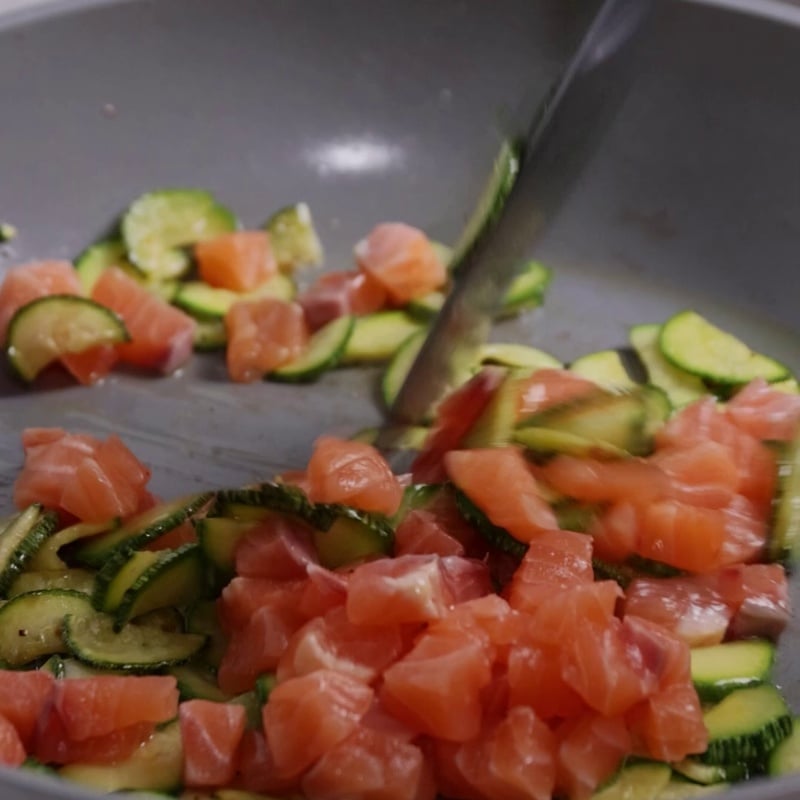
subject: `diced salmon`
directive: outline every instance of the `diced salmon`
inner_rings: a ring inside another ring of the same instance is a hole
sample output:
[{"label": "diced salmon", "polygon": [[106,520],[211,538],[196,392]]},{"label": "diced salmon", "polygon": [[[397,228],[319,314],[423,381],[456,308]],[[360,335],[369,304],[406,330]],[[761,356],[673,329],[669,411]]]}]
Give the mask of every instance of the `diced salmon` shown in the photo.
[{"label": "diced salmon", "polygon": [[378,311],[386,305],[387,293],[385,287],[369,274],[360,270],[332,271],[324,273],[297,298],[302,307],[307,321],[312,330],[316,330],[333,319],[350,314],[363,315]]},{"label": "diced salmon", "polygon": [[262,231],[233,231],[198,243],[195,247],[195,254],[200,278],[211,286],[239,292],[245,292],[255,289],[277,273],[278,267],[271,245],[268,232]]}]

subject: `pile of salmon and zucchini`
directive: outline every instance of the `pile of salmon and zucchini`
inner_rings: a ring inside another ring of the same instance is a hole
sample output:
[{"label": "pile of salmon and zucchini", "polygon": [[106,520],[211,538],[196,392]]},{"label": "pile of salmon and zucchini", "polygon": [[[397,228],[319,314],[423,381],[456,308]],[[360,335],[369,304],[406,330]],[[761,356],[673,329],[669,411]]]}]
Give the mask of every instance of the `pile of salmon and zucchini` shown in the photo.
[{"label": "pile of salmon and zucchini", "polygon": [[[22,432],[24,460],[12,493],[18,511],[4,521],[0,535],[0,759],[6,765],[49,773],[101,791],[148,791],[187,797],[419,800],[675,799],[722,791],[735,782],[800,769],[800,731],[773,675],[777,641],[791,618],[787,578],[800,537],[800,395],[790,370],[690,309],[663,321],[634,326],[624,347],[590,353],[570,364],[523,344],[490,344],[426,423],[402,432],[409,470],[398,474],[365,432],[318,438],[306,466],[251,484],[161,500],[148,489],[150,471],[120,439],[44,427]],[[219,347],[234,381],[317,379],[330,368],[383,361],[383,396],[390,401],[449,286],[454,256],[408,224],[379,224],[356,246],[353,269],[316,274],[321,248],[306,205],[284,208],[259,230],[239,230],[232,215],[205,192],[174,190],[143,195],[122,216],[119,238],[91,246],[75,263],[44,262],[12,268],[0,288],[0,320],[10,366],[34,388],[42,371],[65,370],[89,385],[117,366],[168,374],[187,362],[195,349]],[[511,314],[540,303],[551,274],[537,263],[523,268],[500,313]]]}]

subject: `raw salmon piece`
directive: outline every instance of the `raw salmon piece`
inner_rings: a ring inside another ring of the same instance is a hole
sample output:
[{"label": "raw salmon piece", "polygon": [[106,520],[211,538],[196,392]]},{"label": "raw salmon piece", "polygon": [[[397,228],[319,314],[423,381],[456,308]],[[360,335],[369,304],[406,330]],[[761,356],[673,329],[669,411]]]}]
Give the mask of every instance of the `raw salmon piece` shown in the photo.
[{"label": "raw salmon piece", "polygon": [[563,369],[546,368],[538,370],[522,382],[518,403],[517,416],[522,418],[599,390],[595,383]]},{"label": "raw salmon piece", "polygon": [[237,772],[232,782],[232,787],[238,789],[259,794],[284,796],[299,793],[299,782],[297,778],[284,779],[277,776],[274,760],[263,731],[256,729],[247,729],[242,736],[236,756]]},{"label": "raw salmon piece", "polygon": [[394,514],[399,508],[403,493],[403,488],[383,456],[369,444],[327,435],[317,438],[308,466],[309,497],[313,502],[334,503],[343,503],[365,511],[377,512],[389,515]]},{"label": "raw salmon piece", "polygon": [[92,290],[92,299],[116,312],[123,320],[130,336],[130,341],[117,345],[120,360],[138,367],[155,370],[164,374],[170,374],[186,363],[192,355],[196,323],[193,318],[171,305],[116,267],[112,267],[103,271]]},{"label": "raw salmon piece", "polygon": [[403,305],[415,298],[420,297],[442,287],[447,279],[446,269],[427,237],[422,231],[402,223],[383,223],[375,227],[366,238],[357,244],[355,251],[359,268],[384,287],[391,302],[397,305]]},{"label": "raw salmon piece", "polygon": [[22,765],[26,759],[27,755],[26,751],[17,729],[6,717],[0,714],[0,765],[11,767],[18,767]]},{"label": "raw salmon piece", "polygon": [[0,285],[0,345],[5,344],[8,325],[15,312],[24,305],[38,298],[54,294],[78,295],[82,293],[81,286],[74,267],[70,262],[52,260],[24,264],[10,269],[6,273]]},{"label": "raw salmon piece", "polygon": [[493,524],[505,529],[520,541],[528,543],[544,531],[557,529],[558,525],[553,511],[542,497],[538,483],[528,468],[524,456],[515,446],[450,451],[445,457],[445,466],[450,479],[462,491],[487,515]]},{"label": "raw salmon piece", "polygon": [[80,352],[65,354],[60,357],[60,362],[75,379],[83,385],[94,385],[107,376],[119,360],[120,356],[116,345],[99,345]]},{"label": "raw salmon piece", "polygon": [[55,680],[51,673],[38,670],[28,671],[0,670],[0,716],[12,724],[16,730],[23,745],[27,748],[31,746],[38,721],[50,699],[54,690]]},{"label": "raw salmon piece", "polygon": [[440,523],[435,514],[425,509],[413,509],[403,519],[396,528],[395,535],[395,545],[394,556],[400,556],[410,554],[427,554],[463,556],[466,551],[461,541],[449,534]]},{"label": "raw salmon piece", "polygon": [[237,768],[236,755],[246,727],[246,711],[244,706],[231,703],[222,703],[199,699],[182,701],[178,710],[178,714],[184,758],[183,773],[183,784],[190,788],[206,788],[227,786],[234,778]]},{"label": "raw salmon piece", "polygon": [[800,396],[781,392],[772,388],[762,378],[758,378],[743,388],[727,403],[725,412],[728,417],[738,428],[763,441],[790,441],[797,435],[800,418]]},{"label": "raw salmon piece", "polygon": [[263,710],[263,724],[269,747],[274,759],[277,776],[288,777],[299,775],[354,732],[371,705],[373,697],[372,689],[351,677],[331,670],[318,670],[310,674],[290,679],[274,688]]},{"label": "raw salmon piece", "polygon": [[298,304],[267,297],[254,300],[237,302],[226,313],[224,320],[227,337],[226,360],[229,377],[235,382],[252,382],[260,379],[270,372],[293,361],[305,351],[310,335],[302,309]]},{"label": "raw salmon piece", "polygon": [[278,267],[271,245],[268,232],[262,231],[234,231],[198,243],[195,247],[195,254],[200,278],[211,286],[239,292],[246,292],[256,288],[277,273]]},{"label": "raw salmon piece", "polygon": [[333,319],[350,314],[361,315],[372,313],[383,308],[387,301],[387,292],[384,286],[367,273],[357,270],[348,271],[332,271],[324,273],[297,298],[302,307],[307,321],[312,330],[316,330]]},{"label": "raw salmon piece", "polygon": [[299,605],[306,586],[305,580],[283,581],[236,576],[224,587],[217,602],[217,610],[222,627],[228,633],[246,626],[257,611],[264,606],[282,610],[299,610]]},{"label": "raw salmon piece", "polygon": [[253,529],[247,531],[236,547],[235,554],[236,573],[241,576],[284,581],[305,578],[307,574],[307,565],[318,563],[310,529],[302,521],[287,515],[275,514],[256,525]]}]

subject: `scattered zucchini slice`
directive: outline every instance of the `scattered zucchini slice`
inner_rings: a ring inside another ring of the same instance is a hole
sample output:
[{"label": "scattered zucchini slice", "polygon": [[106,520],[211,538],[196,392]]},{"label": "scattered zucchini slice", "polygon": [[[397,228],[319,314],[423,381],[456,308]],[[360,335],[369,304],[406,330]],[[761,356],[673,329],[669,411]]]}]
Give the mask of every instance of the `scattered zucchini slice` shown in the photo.
[{"label": "scattered zucchini slice", "polygon": [[227,333],[223,318],[211,318],[209,319],[196,319],[196,322],[193,345],[196,351],[201,352],[220,350],[224,350],[227,345]]},{"label": "scattered zucchini slice", "polygon": [[792,732],[792,716],[783,698],[773,685],[765,684],[733,691],[703,715],[709,734],[708,749],[698,758],[707,763],[726,765],[734,763],[761,764],[774,748]]},{"label": "scattered zucchini slice", "polygon": [[783,561],[790,562],[794,560],[800,547],[800,434],[784,448],[778,459],[778,486],[775,498],[767,549],[769,558],[774,561]]},{"label": "scattered zucchini slice", "polygon": [[564,366],[558,359],[546,352],[530,346],[511,343],[488,343],[481,347],[479,353],[479,360],[481,364],[494,364],[514,368],[527,369],[533,371],[550,368],[559,369]]},{"label": "scattered zucchini slice", "polygon": [[347,345],[354,329],[356,318],[350,314],[332,320],[313,334],[304,353],[292,362],[267,374],[269,380],[292,383],[309,382],[315,380],[324,372],[335,367],[340,361],[346,351]]},{"label": "scattered zucchini slice", "polygon": [[536,260],[526,263],[512,281],[504,296],[499,314],[501,318],[513,316],[542,304],[547,289],[552,277],[551,271]]},{"label": "scattered zucchini slice", "polygon": [[106,533],[120,526],[119,517],[100,523],[93,523],[79,522],[62,529],[49,536],[35,553],[28,565],[28,569],[40,571],[53,571],[66,569],[69,565],[60,556],[61,549],[78,540]]},{"label": "scattered zucchini slice", "polygon": [[202,281],[187,281],[181,282],[173,300],[174,304],[191,314],[202,319],[222,318],[235,303],[267,297],[290,302],[295,295],[296,287],[290,278],[280,273],[273,276],[257,287],[247,292],[237,292],[227,289],[214,287]]},{"label": "scattered zucchini slice", "polygon": [[112,764],[73,763],[60,768],[58,772],[60,777],[104,793],[112,793],[128,791],[140,791],[172,793],[180,789],[183,776],[183,748],[179,720],[173,720],[157,728],[150,738],[126,759]]},{"label": "scattered zucchini slice", "polygon": [[711,646],[695,648],[691,649],[691,674],[696,689],[701,700],[708,702],[716,702],[735,689],[762,684],[770,680],[775,657],[775,645],[767,640],[749,639],[729,642]]},{"label": "scattered zucchini slice", "polygon": [[12,584],[8,591],[9,598],[22,594],[49,589],[66,589],[81,592],[91,596],[94,584],[94,573],[80,568],[65,568],[45,571],[29,570],[23,571]]},{"label": "scattered zucchini slice", "polygon": [[743,384],[760,377],[770,382],[781,381],[791,376],[788,367],[771,358],[755,352],[735,336],[718,328],[695,311],[687,310],[678,313],[665,322],[660,331],[659,344],[662,353],[667,360],[679,368],[708,381],[726,386]]},{"label": "scattered zucchini slice", "polygon": [[480,196],[478,201],[456,243],[448,266],[454,270],[458,268],[483,231],[498,218],[513,187],[519,170],[521,150],[519,143],[503,141],[492,167],[487,183]]},{"label": "scattered zucchini slice", "polygon": [[460,489],[456,489],[455,496],[457,508],[468,523],[473,526],[490,545],[517,558],[521,558],[527,550],[527,545],[514,537],[504,528],[495,525],[481,509]]},{"label": "scattered zucchini slice", "polygon": [[671,769],[667,764],[651,762],[643,762],[623,766],[606,786],[602,787],[592,795],[592,800],[649,800],[659,800],[662,791],[669,783],[671,776]]},{"label": "scattered zucchini slice", "polygon": [[243,537],[258,525],[258,521],[246,521],[221,517],[206,517],[196,521],[195,527],[201,550],[205,559],[223,579],[228,580],[234,576],[235,570],[235,551],[236,547]]},{"label": "scattered zucchini slice", "polygon": [[269,234],[273,252],[279,265],[283,270],[290,271],[302,266],[319,266],[323,260],[323,250],[313,223],[311,212],[307,204],[301,202],[281,209],[271,216],[264,226]]},{"label": "scattered zucchini slice", "polygon": [[427,334],[426,330],[419,330],[410,335],[398,348],[384,372],[381,383],[381,390],[383,401],[388,409],[392,406],[407,376],[416,357],[421,349]]},{"label": "scattered zucchini slice", "polygon": [[45,511],[40,504],[34,504],[8,519],[0,531],[0,597],[6,596],[11,586],[17,579],[47,538],[52,535],[58,524],[58,517],[54,512]]},{"label": "scattered zucchini slice", "polygon": [[146,193],[135,200],[124,214],[122,221],[122,235],[131,261],[140,271],[157,280],[182,277],[190,267],[191,257],[187,248],[201,241],[235,230],[237,221],[230,211],[218,203],[209,192],[195,189],[165,189]]},{"label": "scattered zucchini slice", "polygon": [[153,672],[188,661],[200,651],[205,643],[205,637],[197,634],[164,631],[159,626],[131,623],[115,631],[113,618],[99,611],[89,615],[77,616],[69,614],[64,618],[63,631],[64,639],[70,652],[82,662],[96,667],[134,672]]},{"label": "scattered zucchini slice", "polygon": [[326,568],[334,569],[363,560],[364,558],[391,554],[394,543],[394,534],[391,526],[387,520],[379,515],[359,512],[347,506],[329,505],[320,505],[315,508],[317,524],[313,534],[313,541],[321,564]]},{"label": "scattered zucchini slice", "polygon": [[630,390],[637,386],[628,373],[619,352],[615,350],[603,350],[581,356],[571,363],[569,368],[570,372],[591,381],[604,388],[611,390]]},{"label": "scattered zucchini slice", "polygon": [[775,776],[791,774],[800,772],[800,724],[798,724],[798,718],[794,718],[791,734],[774,749],[769,758],[767,767],[769,774]]},{"label": "scattered zucchini slice", "polygon": [[128,259],[125,244],[119,239],[108,239],[96,243],[87,248],[75,261],[75,266],[84,294],[89,296],[96,282],[103,272],[111,267],[118,267],[139,281],[143,280],[143,275]]},{"label": "scattered zucchini slice", "polygon": [[342,360],[344,364],[356,364],[388,361],[411,335],[426,329],[422,322],[403,310],[376,311],[356,318],[353,330],[346,347]]},{"label": "scattered zucchini slice", "polygon": [[629,330],[629,341],[645,369],[649,383],[659,387],[664,391],[675,408],[680,408],[708,394],[707,388],[699,377],[691,374],[675,366],[662,355],[659,345],[661,325],[655,323],[635,325]]},{"label": "scattered zucchini slice", "polygon": [[89,596],[83,593],[64,589],[49,589],[19,595],[0,606],[0,661],[12,667],[22,666],[42,657],[67,651],[62,635],[64,618],[69,615],[76,619],[94,614]]},{"label": "scattered zucchini slice", "polygon": [[9,323],[7,343],[7,354],[13,370],[26,382],[32,381],[48,365],[61,356],[81,352],[96,346],[117,344],[129,340],[129,334],[122,319],[113,311],[88,298],[75,295],[49,295],[34,300],[18,309]]},{"label": "scattered zucchini slice", "polygon": [[517,417],[518,402],[520,393],[520,378],[514,371],[509,371],[495,391],[486,407],[465,436],[459,446],[467,449],[472,448],[499,447],[508,444],[512,439]]},{"label": "scattered zucchini slice", "polygon": [[743,763],[739,763],[724,765],[703,763],[699,759],[690,757],[672,765],[674,771],[679,775],[697,784],[709,786],[744,780],[749,777],[750,771],[747,765]]}]

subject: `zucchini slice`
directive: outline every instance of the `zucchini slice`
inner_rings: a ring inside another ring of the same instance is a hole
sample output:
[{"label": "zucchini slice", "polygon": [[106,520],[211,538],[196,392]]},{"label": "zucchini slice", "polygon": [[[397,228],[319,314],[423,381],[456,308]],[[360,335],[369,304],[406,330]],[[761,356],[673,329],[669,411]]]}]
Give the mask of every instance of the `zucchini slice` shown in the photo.
[{"label": "zucchini slice", "polygon": [[484,365],[491,364],[534,371],[548,368],[559,369],[564,366],[558,359],[546,352],[530,346],[511,343],[488,343],[481,347],[479,353],[480,363]]},{"label": "zucchini slice", "polygon": [[32,662],[44,656],[68,652],[62,635],[64,619],[68,614],[76,619],[94,614],[89,597],[84,593],[61,589],[49,589],[18,595],[0,607],[0,661],[12,667],[18,667]]},{"label": "zucchini slice", "polygon": [[499,447],[508,444],[512,439],[517,417],[518,402],[520,393],[520,379],[514,371],[509,371],[504,377],[501,383],[494,392],[485,409],[464,437],[459,446],[466,449],[473,448]]},{"label": "zucchini slice", "polygon": [[671,769],[667,764],[651,762],[643,762],[623,766],[611,781],[592,795],[592,800],[656,800],[660,799],[662,790],[667,786],[671,777]]},{"label": "zucchini slice", "polygon": [[635,325],[629,330],[629,341],[645,369],[649,383],[660,388],[665,392],[674,408],[680,408],[708,394],[708,389],[700,378],[676,367],[662,355],[659,345],[661,325],[655,323]]},{"label": "zucchini slice", "polygon": [[90,615],[76,616],[69,614],[64,618],[63,629],[64,640],[70,652],[82,662],[99,668],[137,672],[152,672],[189,661],[202,649],[205,643],[205,637],[197,634],[165,631],[154,625],[130,623],[116,631],[111,616],[100,612],[94,612]]},{"label": "zucchini slice", "polygon": [[111,764],[72,763],[57,770],[60,777],[104,793],[112,793],[128,791],[141,791],[170,793],[177,792],[182,785],[183,771],[183,748],[179,720],[173,720],[156,729],[150,738],[133,752],[127,759]]},{"label": "zucchini slice", "polygon": [[0,597],[6,596],[10,588],[45,541],[57,529],[58,517],[54,512],[46,511],[38,504],[34,504],[7,520],[0,532]]},{"label": "zucchini slice", "polygon": [[346,364],[357,364],[389,361],[411,335],[423,330],[425,325],[404,310],[380,311],[357,317],[352,333],[347,343],[342,360]]},{"label": "zucchini slice", "polygon": [[408,313],[426,324],[431,322],[442,308],[446,300],[446,292],[439,290],[434,290],[423,296],[411,299],[405,307]]},{"label": "zucchini slice", "polygon": [[767,356],[755,352],[735,336],[718,328],[695,311],[685,310],[673,316],[662,326],[659,337],[659,346],[664,357],[674,365],[705,380],[724,386],[744,384],[760,376],[769,382],[781,381],[791,376],[786,366]]},{"label": "zucchini slice", "polygon": [[374,427],[366,428],[358,431],[351,439],[370,444],[375,444],[381,431],[386,435],[386,441],[390,442],[393,450],[420,450],[431,432],[428,427],[420,425],[391,425],[381,429]]},{"label": "zucchini slice", "polygon": [[206,517],[196,521],[195,528],[202,553],[206,560],[214,569],[222,579],[228,580],[235,575],[235,551],[238,544],[247,533],[257,527],[258,521],[246,521],[221,517]]},{"label": "zucchini slice", "polygon": [[14,372],[26,382],[32,381],[48,365],[61,356],[81,352],[96,346],[117,344],[129,340],[129,334],[122,319],[112,310],[88,298],[75,295],[48,295],[27,303],[17,310],[9,323],[7,343],[7,355]]},{"label": "zucchini slice", "polygon": [[550,270],[537,261],[531,261],[526,263],[512,281],[504,296],[499,314],[501,318],[514,316],[522,312],[539,306],[543,303],[546,291],[553,275]]},{"label": "zucchini slice", "polygon": [[791,562],[795,559],[800,547],[800,435],[797,435],[785,448],[778,459],[778,487],[775,498],[767,548],[769,560]]},{"label": "zucchini slice", "polygon": [[704,714],[704,720],[709,733],[708,749],[699,757],[703,762],[722,765],[736,763],[761,764],[778,744],[792,733],[792,716],[783,698],[773,685],[764,684],[733,691]]},{"label": "zucchini slice", "polygon": [[227,333],[223,318],[211,318],[209,319],[196,319],[193,346],[196,351],[201,352],[226,349],[227,341]]},{"label": "zucchini slice", "polygon": [[692,679],[701,700],[708,702],[718,701],[735,689],[759,685],[770,681],[775,658],[775,645],[767,640],[750,639],[729,642],[705,647],[693,648],[691,652],[691,669]]},{"label": "zucchini slice", "polygon": [[740,763],[724,765],[712,764],[706,764],[695,758],[689,757],[680,762],[672,764],[673,770],[681,776],[694,783],[708,786],[740,781],[749,778],[750,770],[746,764]]},{"label": "zucchini slice", "polygon": [[315,332],[311,337],[303,354],[292,362],[271,372],[266,376],[269,380],[294,383],[314,381],[324,372],[335,367],[341,361],[354,328],[356,318],[350,314],[332,320]]},{"label": "zucchini slice", "polygon": [[125,244],[119,239],[108,239],[96,243],[87,248],[75,261],[75,266],[84,294],[90,296],[94,285],[103,272],[111,267],[117,267],[141,282],[143,274],[128,260]]},{"label": "zucchini slice", "polygon": [[800,725],[797,718],[793,719],[792,733],[774,749],[769,758],[767,767],[770,775],[776,776],[792,774],[800,772]]},{"label": "zucchini slice", "polygon": [[195,664],[185,664],[171,667],[168,672],[176,678],[181,700],[202,699],[217,702],[228,702],[233,698],[219,688],[214,672],[206,666]]},{"label": "zucchini slice", "polygon": [[21,594],[48,589],[67,589],[91,595],[94,584],[94,573],[80,568],[64,568],[60,569],[42,571],[36,570],[26,570],[19,575],[8,590],[8,594],[10,598]]},{"label": "zucchini slice", "polygon": [[564,454],[590,458],[625,458],[630,455],[627,451],[610,443],[592,440],[569,432],[540,427],[531,426],[516,429],[513,434],[513,440],[517,443],[522,445],[536,455],[545,457],[557,454]]},{"label": "zucchini slice", "polygon": [[96,568],[104,567],[110,557],[114,556],[126,559],[127,554],[144,546],[177,527],[209,503],[213,493],[199,493],[182,498],[172,502],[159,504],[135,516],[118,528],[84,541],[79,540],[69,554],[68,560],[73,560],[79,564]]},{"label": "zucchini slice", "polygon": [[313,223],[311,212],[307,204],[301,202],[281,209],[271,216],[263,227],[269,234],[273,252],[281,269],[291,271],[302,266],[319,266],[323,260],[323,249]]},{"label": "zucchini slice", "polygon": [[119,517],[105,522],[97,523],[79,522],[62,529],[48,537],[34,555],[28,564],[28,569],[42,571],[50,571],[67,569],[68,565],[60,556],[60,549],[78,540],[102,534],[119,527],[120,523]]},{"label": "zucchini slice", "polygon": [[493,224],[503,210],[506,200],[514,185],[520,166],[521,147],[519,143],[503,141],[492,167],[489,177],[476,205],[458,239],[448,265],[452,270],[456,271],[479,237],[487,227]]},{"label": "zucchini slice", "polygon": [[225,517],[248,520],[262,519],[276,512],[294,514],[309,522],[313,517],[314,507],[302,490],[294,486],[276,483],[266,482],[252,488],[228,490],[222,490],[217,493],[215,501],[208,515],[210,517]]},{"label": "zucchini slice", "polygon": [[196,660],[208,665],[212,670],[216,670],[221,662],[227,646],[227,639],[220,622],[216,602],[212,600],[203,600],[188,609],[186,620],[186,626],[187,632],[205,637],[206,643],[198,655]]},{"label": "zucchini slice", "polygon": [[583,355],[570,364],[569,371],[577,375],[593,382],[602,387],[613,391],[634,389],[638,385],[631,378],[618,351],[614,350],[603,350]]},{"label": "zucchini slice", "polygon": [[387,408],[391,408],[411,368],[425,341],[427,331],[423,329],[413,333],[400,345],[384,371],[381,382],[381,393],[384,404]]},{"label": "zucchini slice", "polygon": [[687,800],[690,798],[714,795],[727,791],[731,786],[727,783],[718,783],[710,785],[702,785],[689,782],[678,777],[673,777],[661,791],[658,796],[658,800]]},{"label": "zucchini slice", "polygon": [[389,520],[380,515],[361,512],[346,506],[335,504],[326,505],[320,504],[315,507],[315,529],[313,533],[313,540],[321,565],[329,569],[335,569],[370,557],[388,555],[392,553],[394,545],[394,532]]},{"label": "zucchini slice", "polygon": [[172,302],[192,315],[206,320],[223,317],[235,303],[268,297],[291,302],[295,294],[295,286],[291,279],[282,274],[277,274],[249,292],[236,292],[229,289],[214,287],[202,281],[182,281],[176,292]]},{"label": "zucchini slice", "polygon": [[216,201],[209,192],[193,189],[165,189],[144,194],[135,200],[124,214],[122,221],[122,234],[131,262],[142,272],[152,278],[160,280],[184,276],[192,261],[186,248],[199,242],[235,230],[236,220],[232,213]]},{"label": "zucchini slice", "polygon": [[[204,566],[198,544],[191,542],[174,549],[155,553],[156,558],[133,575],[128,574],[120,582],[119,589],[115,584],[125,570],[121,570],[108,587],[104,610],[113,613],[115,626],[117,630],[130,620],[157,609],[180,607],[195,601],[203,594],[206,586]],[[147,550],[132,554],[129,563],[145,555]],[[127,582],[128,577],[133,577],[133,581]]]}]

